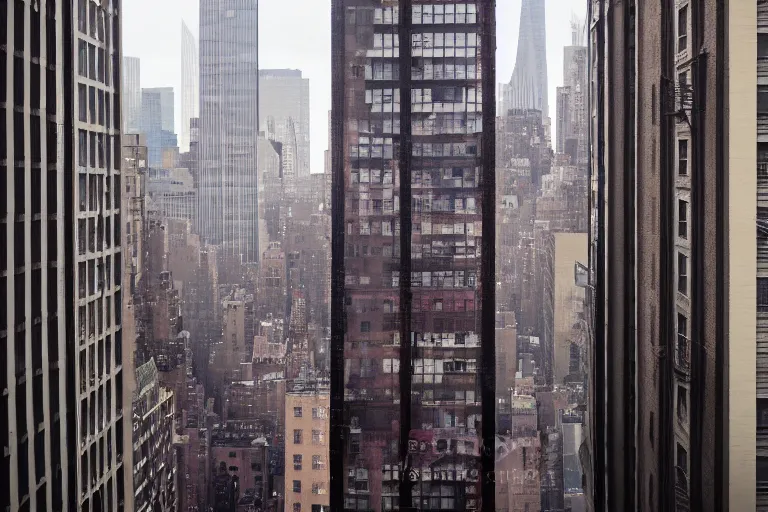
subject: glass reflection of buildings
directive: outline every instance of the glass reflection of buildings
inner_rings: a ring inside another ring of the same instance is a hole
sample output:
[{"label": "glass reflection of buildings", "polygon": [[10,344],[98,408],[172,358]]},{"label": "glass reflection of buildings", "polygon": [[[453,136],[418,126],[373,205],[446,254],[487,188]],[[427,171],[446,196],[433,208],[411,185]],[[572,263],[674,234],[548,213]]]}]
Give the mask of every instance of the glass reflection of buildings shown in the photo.
[{"label": "glass reflection of buildings", "polygon": [[[343,191],[335,191],[335,226],[344,230],[343,280],[336,278],[337,315],[343,301],[344,323],[334,322],[334,343],[343,343],[344,388],[344,458],[343,479],[345,510],[393,510],[410,505],[415,510],[481,510],[480,459],[482,405],[481,370],[481,266],[483,219],[492,220],[493,203],[483,212],[483,176],[483,119],[481,35],[494,29],[481,30],[482,3],[425,1],[339,0],[334,30],[344,30],[344,67],[336,60],[336,88],[344,88],[344,107],[335,111],[334,136],[343,141],[333,165],[343,164]],[[400,8],[410,6],[411,26],[400,34]],[[493,253],[493,240],[485,239],[488,253]],[[401,57],[410,59],[410,65],[402,67]],[[400,41],[412,42],[404,52]],[[494,137],[492,123],[486,136]],[[411,152],[400,148],[410,142]]]}]

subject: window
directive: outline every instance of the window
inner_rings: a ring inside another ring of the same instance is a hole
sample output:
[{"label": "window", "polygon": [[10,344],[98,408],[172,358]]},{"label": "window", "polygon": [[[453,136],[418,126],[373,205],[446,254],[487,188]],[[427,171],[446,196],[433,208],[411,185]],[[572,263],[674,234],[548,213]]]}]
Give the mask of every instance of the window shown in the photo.
[{"label": "window", "polygon": [[757,303],[758,311],[768,311],[768,278],[762,277],[757,277]]},{"label": "window", "polygon": [[678,171],[679,175],[684,176],[688,175],[688,140],[684,139],[680,139],[678,142]]},{"label": "window", "polygon": [[687,295],[688,291],[687,271],[687,267],[688,257],[681,253],[678,253],[678,291],[683,294]]},{"label": "window", "polygon": [[295,454],[293,457],[293,461],[294,471],[298,471],[302,470],[302,455],[300,454]]},{"label": "window", "polygon": [[687,221],[688,203],[683,200],[678,200],[678,235],[680,238],[687,239]]},{"label": "window", "polygon": [[312,409],[312,418],[315,419],[326,419],[327,417],[327,409],[324,407],[318,407]]},{"label": "window", "polygon": [[299,503],[294,503],[293,506],[293,512],[301,512],[301,504]]},{"label": "window", "polygon": [[757,46],[758,60],[763,60],[768,59],[768,34],[758,34],[758,44]]},{"label": "window", "polygon": [[687,474],[687,452],[682,445],[678,443],[677,446],[677,465],[678,469],[682,469],[685,474]]},{"label": "window", "polygon": [[301,491],[301,481],[299,480],[293,480],[293,483],[292,488],[293,492],[300,493]]},{"label": "window", "polygon": [[757,106],[757,110],[759,114],[768,114],[768,88],[766,87],[758,86]]},{"label": "window", "polygon": [[302,430],[300,429],[295,429],[293,432],[293,438],[294,444],[302,444]]},{"label": "window", "polygon": [[360,331],[363,333],[369,333],[371,330],[371,325],[370,321],[362,321],[360,325]]},{"label": "window", "polygon": [[687,420],[687,389],[682,386],[678,386],[677,391],[678,398],[677,401],[677,415],[679,420],[683,421]]},{"label": "window", "polygon": [[294,417],[301,418],[302,416],[302,407],[293,407]]},{"label": "window", "polygon": [[236,458],[236,452],[231,452],[233,451],[229,452],[228,456],[230,457],[228,458]]},{"label": "window", "polygon": [[322,459],[322,455],[313,455],[312,460],[312,469],[315,470],[320,470],[325,469],[325,463]]},{"label": "window", "polygon": [[677,49],[678,53],[687,49],[687,39],[688,17],[688,6],[686,5],[679,9],[678,14],[678,32],[677,38],[678,40]]}]

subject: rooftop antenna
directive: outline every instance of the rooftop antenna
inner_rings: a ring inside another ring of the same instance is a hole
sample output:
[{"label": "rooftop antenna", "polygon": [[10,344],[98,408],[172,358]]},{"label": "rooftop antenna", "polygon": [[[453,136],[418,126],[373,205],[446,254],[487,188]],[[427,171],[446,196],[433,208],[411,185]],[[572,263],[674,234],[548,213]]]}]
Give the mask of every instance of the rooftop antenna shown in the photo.
[{"label": "rooftop antenna", "polygon": [[571,18],[572,40],[572,46],[585,46],[586,36],[586,26],[585,21],[579,17],[574,13],[572,13]]}]

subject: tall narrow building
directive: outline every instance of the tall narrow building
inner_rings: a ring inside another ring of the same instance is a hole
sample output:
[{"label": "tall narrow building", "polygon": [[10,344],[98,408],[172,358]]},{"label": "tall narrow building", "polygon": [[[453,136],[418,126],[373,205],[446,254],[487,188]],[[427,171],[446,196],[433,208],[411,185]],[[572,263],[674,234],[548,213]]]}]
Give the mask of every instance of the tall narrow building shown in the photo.
[{"label": "tall narrow building", "polygon": [[181,130],[179,144],[180,152],[184,153],[190,151],[190,145],[191,133],[190,120],[199,116],[199,70],[198,61],[199,57],[197,43],[192,33],[184,21],[182,19],[181,62]]},{"label": "tall narrow building", "polygon": [[331,510],[494,510],[493,451],[480,450],[481,443],[494,443],[494,265],[495,207],[494,138],[495,125],[494,70],[495,28],[492,2],[445,2],[433,0],[334,0],[332,5],[334,69],[332,127],[333,209]]},{"label": "tall narrow building", "polygon": [[510,82],[502,88],[502,114],[506,116],[506,111],[510,109],[531,109],[540,110],[545,118],[549,116],[548,105],[548,91],[546,45],[545,0],[522,0],[521,15],[520,19],[516,62]]},{"label": "tall narrow building", "polygon": [[200,126],[198,195],[199,199],[199,228],[202,239],[209,244],[223,246],[219,252],[224,259],[233,258],[244,263],[258,261],[258,182],[257,161],[258,129],[258,0],[200,0]]},{"label": "tall narrow building", "polygon": [[600,0],[590,3],[590,123],[592,192],[591,196],[590,275],[586,296],[595,309],[588,441],[584,450],[588,493],[595,498],[594,510],[685,511],[766,510],[768,451],[766,445],[768,388],[765,375],[765,312],[768,296],[765,278],[763,184],[762,148],[768,134],[768,89],[764,90],[768,2],[664,1],[652,5],[641,1],[615,2]]},{"label": "tall narrow building", "polygon": [[140,58],[125,56],[122,60],[123,69],[122,74],[123,86],[122,97],[122,109],[123,129],[124,133],[139,133],[141,126],[141,109],[142,95],[140,73]]},{"label": "tall narrow building", "polygon": [[0,242],[0,344],[3,348],[0,392],[0,509],[24,512],[42,510],[86,511],[121,510],[125,492],[123,432],[125,428],[122,407],[121,313],[120,174],[120,103],[121,71],[119,8],[114,4],[86,2],[17,2],[4,2],[0,8],[0,58],[4,85],[0,89],[0,114],[3,126],[0,141]]}]

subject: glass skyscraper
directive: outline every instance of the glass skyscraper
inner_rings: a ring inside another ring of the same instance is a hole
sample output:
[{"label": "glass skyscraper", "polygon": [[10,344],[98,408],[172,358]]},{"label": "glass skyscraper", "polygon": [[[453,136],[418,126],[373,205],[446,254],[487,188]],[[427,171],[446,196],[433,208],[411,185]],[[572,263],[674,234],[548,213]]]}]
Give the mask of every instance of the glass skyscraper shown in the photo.
[{"label": "glass skyscraper", "polygon": [[199,227],[201,236],[206,243],[222,246],[222,254],[245,263],[258,261],[258,181],[257,170],[258,118],[258,0],[201,0],[200,5],[200,96]]}]

